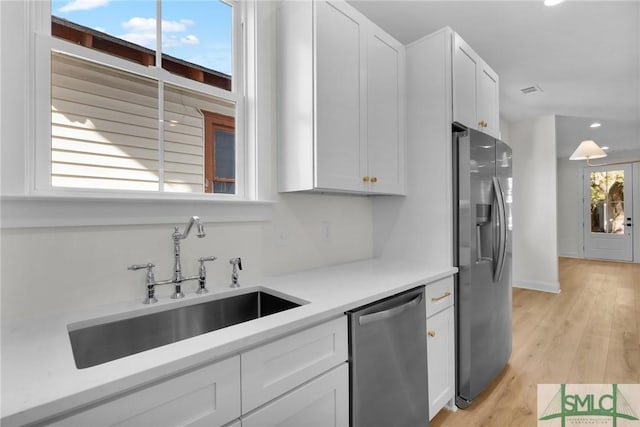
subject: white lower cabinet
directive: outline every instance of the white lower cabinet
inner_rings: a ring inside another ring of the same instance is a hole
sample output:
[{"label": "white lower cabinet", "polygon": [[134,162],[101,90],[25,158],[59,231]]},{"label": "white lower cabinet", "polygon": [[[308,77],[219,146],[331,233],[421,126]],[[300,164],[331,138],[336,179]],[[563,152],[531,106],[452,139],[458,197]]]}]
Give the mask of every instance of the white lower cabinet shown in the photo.
[{"label": "white lower cabinet", "polygon": [[455,396],[455,346],[453,278],[449,277],[426,286],[427,302],[427,338],[429,410],[430,420],[448,403],[452,403]]},{"label": "white lower cabinet", "polygon": [[347,320],[345,315],[335,319],[292,334],[246,351],[238,355],[155,383],[98,403],[87,409],[80,409],[69,415],[64,415],[38,425],[90,427],[107,426],[137,427],[210,426],[238,427],[243,426],[316,426],[320,427],[341,426],[348,427],[348,375]]},{"label": "white lower cabinet", "polygon": [[45,425],[62,426],[123,426],[139,427],[146,426],[152,427],[171,426],[219,426],[240,417],[240,357],[236,356],[166,380],[136,391],[128,393],[106,402]]},{"label": "white lower cabinet", "polygon": [[450,307],[428,319],[427,318],[428,368],[430,419],[441,410],[454,395],[455,391],[455,385],[452,380],[455,374],[454,369],[455,354],[453,353],[454,349],[454,308]]},{"label": "white lower cabinet", "polygon": [[343,362],[340,366],[303,385],[278,399],[265,405],[249,415],[242,418],[242,427],[303,427],[349,427],[349,399],[348,364]]},{"label": "white lower cabinet", "polygon": [[261,346],[241,354],[242,384],[242,412],[246,413],[342,363],[348,360],[347,333],[347,322],[346,315],[336,319],[285,337]]}]

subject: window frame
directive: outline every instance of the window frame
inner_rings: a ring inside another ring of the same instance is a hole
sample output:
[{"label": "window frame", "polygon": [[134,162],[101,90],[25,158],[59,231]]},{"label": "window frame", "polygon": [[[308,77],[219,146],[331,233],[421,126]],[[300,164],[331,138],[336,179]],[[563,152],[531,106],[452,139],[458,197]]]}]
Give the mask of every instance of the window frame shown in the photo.
[{"label": "window frame", "polygon": [[[233,132],[235,137],[235,118],[218,113],[206,111],[202,111],[204,118],[204,161],[205,193],[215,193],[213,192],[215,182],[236,183],[236,178],[225,178],[215,175],[215,150],[216,142],[215,138],[216,130],[220,130],[228,132]],[[208,183],[211,187],[211,191],[209,191]]]},{"label": "window frame", "polygon": [[[221,0],[232,6],[232,47],[233,55],[231,92],[171,73],[162,68],[162,55],[155,54],[156,62],[154,66],[147,66],[61,39],[51,35],[51,1],[30,2],[34,51],[33,66],[34,90],[33,99],[34,119],[32,124],[33,140],[28,156],[30,161],[29,188],[34,195],[82,196],[96,198],[107,197],[170,199],[239,200],[251,200],[255,192],[249,185],[247,166],[256,164],[255,159],[249,159],[248,154],[256,152],[249,147],[245,132],[247,116],[245,100],[248,94],[246,85],[248,40],[245,34],[245,24],[247,11],[246,2],[235,0]],[[164,191],[164,136],[162,99],[158,104],[158,121],[159,187],[158,191],[91,189],[71,187],[54,187],[51,182],[52,173],[51,132],[51,51],[58,52],[126,72],[152,79],[157,82],[160,97],[165,84],[232,102],[236,104],[235,120],[235,145],[236,194],[208,193],[185,193]],[[160,0],[156,0],[157,19],[161,21]],[[155,52],[163,41],[158,38]]]}]

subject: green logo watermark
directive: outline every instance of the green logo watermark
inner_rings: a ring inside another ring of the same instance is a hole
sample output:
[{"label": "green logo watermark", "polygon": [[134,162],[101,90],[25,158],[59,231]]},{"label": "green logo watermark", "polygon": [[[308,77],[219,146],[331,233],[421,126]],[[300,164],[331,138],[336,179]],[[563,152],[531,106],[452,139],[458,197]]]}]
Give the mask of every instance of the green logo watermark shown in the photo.
[{"label": "green logo watermark", "polygon": [[[544,421],[559,419],[561,423],[561,427],[565,427],[567,419],[574,425],[587,425],[600,424],[604,422],[612,423],[613,427],[617,427],[619,420],[640,421],[630,403],[620,390],[617,384],[610,385],[610,390],[603,390],[603,387],[609,387],[609,385],[600,387],[599,391],[594,391],[592,386],[590,392],[588,385],[572,385],[573,392],[567,392],[567,384],[560,384],[559,389],[550,400],[538,419]],[[539,384],[538,389],[538,396],[541,397]],[[538,422],[541,426],[545,424]]]}]

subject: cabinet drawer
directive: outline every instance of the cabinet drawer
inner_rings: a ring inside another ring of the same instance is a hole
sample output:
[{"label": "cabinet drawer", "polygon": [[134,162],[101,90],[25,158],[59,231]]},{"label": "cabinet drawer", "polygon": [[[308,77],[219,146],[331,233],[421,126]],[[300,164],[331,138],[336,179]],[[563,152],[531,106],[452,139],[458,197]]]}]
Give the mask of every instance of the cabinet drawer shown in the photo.
[{"label": "cabinet drawer", "polygon": [[454,294],[453,277],[451,276],[435,282],[426,286],[426,315],[429,317],[454,304]]},{"label": "cabinet drawer", "polygon": [[429,401],[429,412],[430,418],[434,417],[450,399],[454,398],[455,388],[455,368],[454,363],[455,357],[454,348],[454,310],[452,306],[431,317],[427,321],[427,341],[428,375]]},{"label": "cabinet drawer", "polygon": [[218,426],[240,417],[240,362],[239,355],[127,394],[48,425],[59,426],[143,426],[197,426],[201,425]]},{"label": "cabinet drawer", "polygon": [[269,401],[347,360],[348,356],[347,341],[347,320],[345,316],[294,334],[267,344],[241,354],[242,384],[242,412],[245,413]]},{"label": "cabinet drawer", "polygon": [[296,427],[300,426],[313,427],[349,427],[349,398],[348,365],[344,362],[342,365],[259,409],[255,412],[242,419],[242,427]]}]

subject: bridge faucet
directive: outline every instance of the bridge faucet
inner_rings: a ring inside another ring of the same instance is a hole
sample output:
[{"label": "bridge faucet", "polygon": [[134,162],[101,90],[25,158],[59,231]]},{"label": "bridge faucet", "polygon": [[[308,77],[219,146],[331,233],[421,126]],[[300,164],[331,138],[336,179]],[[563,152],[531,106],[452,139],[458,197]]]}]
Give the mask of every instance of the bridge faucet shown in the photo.
[{"label": "bridge faucet", "polygon": [[148,304],[157,302],[155,295],[155,286],[160,285],[170,284],[174,285],[174,292],[170,298],[177,299],[184,297],[181,287],[182,282],[190,280],[199,280],[199,289],[195,292],[199,294],[209,292],[206,288],[206,271],[204,263],[208,261],[214,261],[216,257],[202,257],[198,260],[200,264],[199,274],[184,277],[182,273],[180,254],[180,241],[187,238],[192,227],[195,224],[197,228],[197,235],[200,239],[206,236],[203,226],[199,217],[193,216],[186,225],[183,232],[180,232],[178,227],[175,227],[172,237],[174,245],[174,272],[172,278],[167,280],[156,281],[154,275],[153,270],[154,264],[150,263],[133,265],[128,267],[129,270],[134,270],[147,269],[146,279],[147,295],[143,304]]},{"label": "bridge faucet", "polygon": [[171,282],[175,284],[175,291],[171,298],[175,299],[185,297],[181,290],[181,285],[182,281],[200,279],[199,275],[184,277],[182,273],[180,254],[180,241],[187,238],[192,227],[195,224],[197,228],[197,237],[202,238],[206,236],[203,226],[199,217],[197,216],[192,216],[186,225],[183,232],[180,233],[179,228],[175,227],[172,235],[174,246],[174,274]]}]

